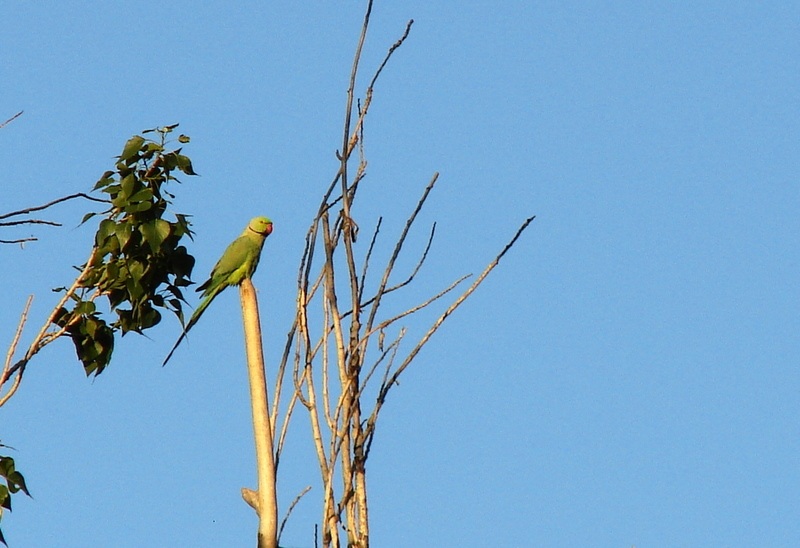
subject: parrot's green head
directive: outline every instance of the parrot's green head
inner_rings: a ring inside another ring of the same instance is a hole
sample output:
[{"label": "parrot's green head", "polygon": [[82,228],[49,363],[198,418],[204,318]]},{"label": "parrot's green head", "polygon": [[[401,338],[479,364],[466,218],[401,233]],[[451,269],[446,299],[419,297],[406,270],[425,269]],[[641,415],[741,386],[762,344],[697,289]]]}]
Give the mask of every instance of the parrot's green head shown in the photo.
[{"label": "parrot's green head", "polygon": [[250,222],[248,226],[248,230],[249,230],[262,235],[265,237],[270,235],[273,229],[273,223],[269,218],[265,217],[254,217]]}]

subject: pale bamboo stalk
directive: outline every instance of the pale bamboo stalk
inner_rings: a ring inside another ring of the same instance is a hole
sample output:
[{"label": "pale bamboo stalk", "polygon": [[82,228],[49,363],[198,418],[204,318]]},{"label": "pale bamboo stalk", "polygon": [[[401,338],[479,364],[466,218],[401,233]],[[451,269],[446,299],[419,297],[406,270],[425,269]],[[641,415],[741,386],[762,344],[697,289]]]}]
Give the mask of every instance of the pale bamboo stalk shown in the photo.
[{"label": "pale bamboo stalk", "polygon": [[[250,279],[246,277],[240,285],[240,298],[242,308],[253,423],[257,463],[258,487],[255,508],[259,518],[258,537],[258,548],[277,548],[277,529],[278,525],[275,468],[274,461],[272,427],[271,429],[266,384],[266,380],[258,306],[255,289]],[[252,501],[247,502],[252,505]]]}]

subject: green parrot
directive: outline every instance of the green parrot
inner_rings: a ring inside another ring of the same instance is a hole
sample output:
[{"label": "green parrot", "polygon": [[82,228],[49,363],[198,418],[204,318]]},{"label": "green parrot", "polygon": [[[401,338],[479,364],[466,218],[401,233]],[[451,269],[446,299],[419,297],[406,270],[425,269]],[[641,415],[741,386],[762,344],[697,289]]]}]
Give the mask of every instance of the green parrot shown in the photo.
[{"label": "green parrot", "polygon": [[203,313],[216,296],[228,286],[239,285],[244,279],[252,277],[258,264],[265,239],[270,235],[273,229],[273,223],[268,217],[255,217],[249,223],[243,233],[230,244],[212,270],[209,279],[196,289],[203,292],[203,299],[192,315],[183,332],[162,364],[165,365],[189,331],[197,322]]}]

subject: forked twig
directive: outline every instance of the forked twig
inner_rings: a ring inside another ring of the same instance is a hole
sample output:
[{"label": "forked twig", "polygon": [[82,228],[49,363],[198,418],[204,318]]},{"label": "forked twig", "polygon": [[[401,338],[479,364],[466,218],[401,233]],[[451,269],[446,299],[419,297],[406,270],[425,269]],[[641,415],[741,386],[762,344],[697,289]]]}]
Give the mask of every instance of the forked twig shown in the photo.
[{"label": "forked twig", "polygon": [[370,448],[378,415],[385,402],[388,392],[422,348],[450,315],[472,294],[488,275],[499,263],[502,258],[516,242],[523,232],[536,217],[532,216],[524,221],[513,237],[498,255],[487,266],[470,287],[466,290],[441,314],[394,372],[385,380],[381,387],[372,412],[369,417],[365,431],[367,438],[367,454]]},{"label": "forked twig", "polygon": [[[94,247],[85,265],[71,286],[64,293],[62,297],[53,309],[40,330],[29,346],[23,358],[17,362],[7,370],[6,375],[9,376],[19,372],[14,384],[19,383],[25,368],[30,359],[44,347],[64,334],[70,325],[69,323],[61,327],[53,333],[48,334],[47,330],[54,321],[59,311],[78,288],[91,267],[93,261],[98,251],[98,247]],[[72,320],[77,321],[77,317]]]},{"label": "forked twig", "polygon": [[[0,215],[0,220],[16,216],[29,214],[33,212],[43,210],[65,201],[77,198],[84,198],[93,201],[103,203],[110,203],[109,201],[97,198],[81,192],[82,193],[76,193],[53,200],[43,205],[26,208]],[[9,223],[0,223],[0,226],[9,226],[12,224],[37,223],[46,224],[55,224],[51,222],[29,220],[27,221],[17,221]]]},{"label": "forked twig", "polygon": [[440,173],[436,172],[426,187],[415,208],[407,220],[404,228],[396,244],[391,257],[384,271],[383,277],[373,298],[368,319],[366,325],[367,330],[371,330],[387,284],[395,263],[401,251],[406,238],[410,229],[432,190],[438,179]]},{"label": "forked twig", "polygon": [[[0,389],[6,382],[12,373],[11,368],[11,363],[24,328],[33,298],[32,294],[27,300],[22,313],[14,336],[8,350],[2,373],[0,376]],[[21,381],[23,371],[19,371],[12,385],[6,393],[0,399],[0,406],[1,408],[16,391]]]}]

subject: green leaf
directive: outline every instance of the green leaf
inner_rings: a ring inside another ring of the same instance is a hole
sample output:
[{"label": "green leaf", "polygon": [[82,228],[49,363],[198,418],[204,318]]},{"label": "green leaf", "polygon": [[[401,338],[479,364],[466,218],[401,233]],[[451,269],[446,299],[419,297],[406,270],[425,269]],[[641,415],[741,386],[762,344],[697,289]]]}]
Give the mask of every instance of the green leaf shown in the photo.
[{"label": "green leaf", "polygon": [[104,219],[99,225],[96,235],[95,242],[98,247],[102,247],[104,243],[111,234],[114,234],[116,227],[116,223],[109,219]]},{"label": "green leaf", "polygon": [[122,193],[121,192],[122,197],[127,200],[135,191],[140,184],[133,173],[131,173],[123,178],[120,182]]},{"label": "green leaf", "polygon": [[191,161],[189,157],[182,155],[177,155],[177,164],[179,169],[184,173],[188,175],[197,175],[193,169]]},{"label": "green leaf", "polygon": [[158,253],[164,241],[170,234],[170,224],[162,219],[157,219],[140,225],[139,230],[147,243],[154,254]]},{"label": "green leaf", "polygon": [[162,219],[158,219],[155,221],[155,225],[156,230],[160,235],[162,241],[167,239],[172,231],[172,227],[170,223]]},{"label": "green leaf", "polygon": [[119,243],[120,249],[124,249],[128,243],[131,237],[132,233],[132,228],[131,223],[126,222],[122,222],[115,225],[115,232],[117,239]]},{"label": "green leaf", "polygon": [[144,288],[139,284],[137,280],[131,278],[127,280],[126,285],[127,293],[128,291],[129,300],[134,302],[140,300],[145,293]]},{"label": "green leaf", "polygon": [[100,256],[104,257],[109,254],[113,255],[117,255],[119,252],[119,243],[116,237],[112,237],[107,239],[99,249]]},{"label": "green leaf", "polygon": [[93,314],[96,310],[96,305],[91,301],[81,301],[73,310],[73,314],[86,315]]},{"label": "green leaf", "polygon": [[91,212],[84,215],[80,223],[78,224],[82,225],[83,224],[91,218],[97,215],[97,213]]},{"label": "green leaf", "polygon": [[141,329],[147,329],[156,325],[160,322],[161,318],[161,314],[157,310],[150,308],[149,310],[145,311],[142,315],[140,322],[139,328],[137,331]]},{"label": "green leaf", "polygon": [[119,159],[124,162],[132,158],[137,155],[145,141],[145,140],[142,136],[136,135],[127,141],[125,146]]},{"label": "green leaf", "polygon": [[8,476],[9,488],[10,492],[17,492],[21,490],[27,494],[28,494],[24,479],[21,473],[15,471]]},{"label": "green leaf", "polygon": [[191,240],[194,233],[190,230],[191,223],[187,215],[180,214],[176,214],[175,216],[177,220],[175,224],[175,233],[179,239],[181,237],[185,234],[189,236]]},{"label": "green leaf", "polygon": [[103,188],[102,192],[109,194],[112,198],[112,199],[116,197],[116,196],[121,190],[121,188],[119,184],[113,184]]},{"label": "green leaf", "polygon": [[92,374],[99,375],[103,371],[110,361],[114,345],[113,330],[98,316],[86,317],[70,327],[69,332],[75,346],[78,357],[82,363],[87,376]]},{"label": "green leaf", "polygon": [[130,203],[124,207],[125,213],[136,213],[149,210],[152,206],[152,202],[142,202],[138,203]]},{"label": "green leaf", "polygon": [[106,171],[100,178],[96,183],[92,190],[95,190],[107,186],[114,181],[113,177],[114,173],[113,171]]},{"label": "green leaf", "polygon": [[[21,490],[30,497],[30,494],[25,483],[24,478],[20,472],[16,471],[15,467],[14,458],[3,456],[0,459],[0,477],[5,478],[8,492],[15,493]],[[10,496],[7,495],[7,498],[10,502]],[[10,510],[10,506],[6,507]]]},{"label": "green leaf", "polygon": [[138,283],[141,279],[145,270],[144,266],[139,260],[133,260],[128,263],[128,270],[132,279]]},{"label": "green leaf", "polygon": [[129,201],[134,202],[143,202],[152,200],[153,196],[153,191],[148,188],[143,188],[132,195],[129,199]]},{"label": "green leaf", "polygon": [[177,246],[172,255],[171,268],[174,273],[181,275],[190,276],[195,262],[195,258],[189,254],[185,246]]}]

